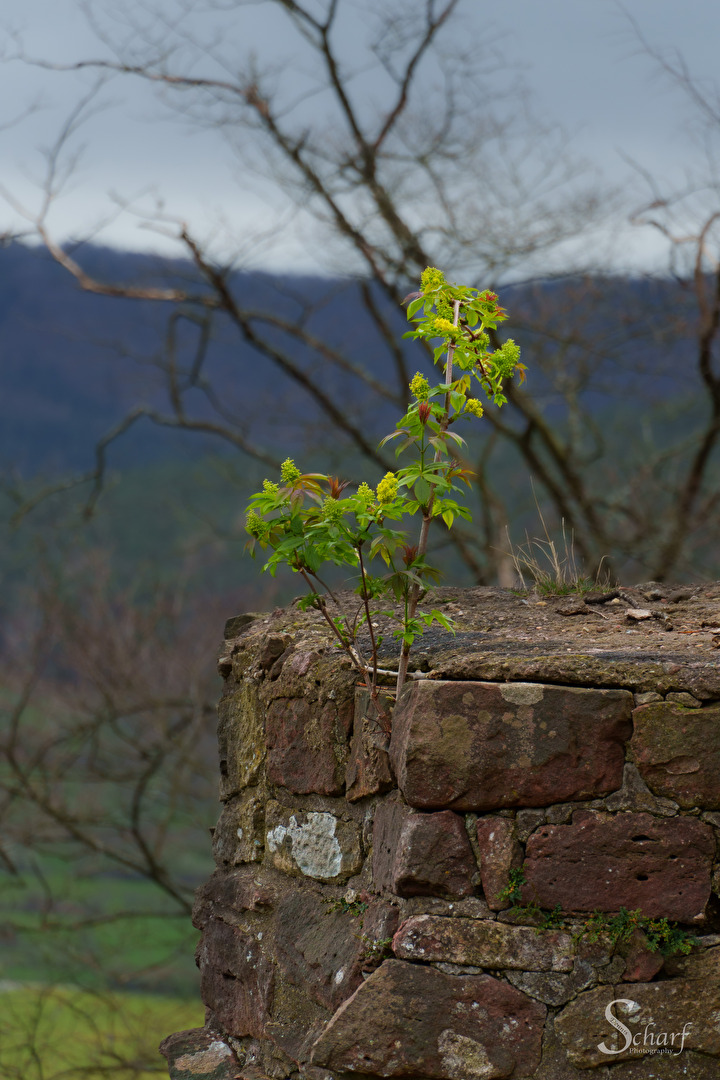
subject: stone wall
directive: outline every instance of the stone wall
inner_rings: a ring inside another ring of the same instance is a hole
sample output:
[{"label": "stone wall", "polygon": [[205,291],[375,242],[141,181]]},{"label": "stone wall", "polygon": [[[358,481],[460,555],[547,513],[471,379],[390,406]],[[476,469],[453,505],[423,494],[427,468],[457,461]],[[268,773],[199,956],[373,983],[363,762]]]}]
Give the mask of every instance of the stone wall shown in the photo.
[{"label": "stone wall", "polygon": [[[289,611],[230,620],[219,666],[226,683],[218,711],[222,810],[212,841],[218,870],[198,893],[194,919],[202,934],[197,954],[207,1015],[206,1028],[169,1037],[163,1045],[173,1080],[343,1080],[381,1077],[538,1080],[708,1080],[720,1076],[720,965],[718,839],[720,835],[720,676],[716,653],[620,648],[583,652],[567,639],[520,647],[516,638],[496,648],[473,625],[458,636],[431,635],[423,645],[424,677],[409,683],[395,706],[389,746],[352,671],[332,646],[318,617]],[[590,935],[583,926],[593,911],[616,913],[622,908],[675,921],[697,939],[689,955],[652,952],[641,929],[617,946],[606,932]],[[506,893],[512,870],[522,895],[521,907],[512,907]],[[606,1018],[606,1007],[615,1000],[618,1031]]]}]

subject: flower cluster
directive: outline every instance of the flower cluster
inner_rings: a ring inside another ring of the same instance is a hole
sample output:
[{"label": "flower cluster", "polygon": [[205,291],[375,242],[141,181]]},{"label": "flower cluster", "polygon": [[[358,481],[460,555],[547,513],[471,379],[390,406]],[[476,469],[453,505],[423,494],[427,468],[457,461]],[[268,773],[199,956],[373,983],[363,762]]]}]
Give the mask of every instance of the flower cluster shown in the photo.
[{"label": "flower cluster", "polygon": [[414,397],[419,401],[425,401],[428,397],[430,389],[429,383],[426,377],[419,372],[417,372],[411,381],[409,385],[410,390]]},{"label": "flower cluster", "polygon": [[457,333],[457,329],[449,319],[441,317],[437,317],[434,321],[434,327],[438,333],[444,336],[450,335],[454,335]]},{"label": "flower cluster", "polygon": [[250,510],[246,517],[245,528],[252,536],[259,539],[266,535],[269,531],[269,526],[254,510]]},{"label": "flower cluster", "polygon": [[288,458],[281,464],[281,479],[284,484],[290,484],[297,480],[301,476],[301,472],[296,466],[293,460]]},{"label": "flower cluster", "polygon": [[446,282],[443,272],[436,268],[432,267],[428,267],[422,272],[421,279],[421,291],[425,293],[442,287]]},{"label": "flower cluster", "polygon": [[323,502],[323,516],[326,522],[332,525],[340,525],[343,515],[343,508],[341,503],[336,499],[328,495]]},{"label": "flower cluster", "polygon": [[392,502],[397,494],[398,482],[397,477],[391,472],[387,472],[377,487],[377,499],[380,504],[386,504]]},{"label": "flower cluster", "polygon": [[493,361],[499,374],[504,378],[511,377],[519,361],[520,355],[520,348],[513,339],[508,339],[492,356]]},{"label": "flower cluster", "polygon": [[357,492],[357,497],[366,505],[367,505],[373,502],[375,498],[375,494],[366,482],[363,481],[359,486]]},{"label": "flower cluster", "polygon": [[465,405],[465,411],[470,414],[478,418],[482,417],[484,411],[481,402],[475,398],[467,398]]},{"label": "flower cluster", "polygon": [[279,490],[278,484],[271,481],[266,478],[263,482],[263,489],[266,494],[272,496],[277,495]]}]

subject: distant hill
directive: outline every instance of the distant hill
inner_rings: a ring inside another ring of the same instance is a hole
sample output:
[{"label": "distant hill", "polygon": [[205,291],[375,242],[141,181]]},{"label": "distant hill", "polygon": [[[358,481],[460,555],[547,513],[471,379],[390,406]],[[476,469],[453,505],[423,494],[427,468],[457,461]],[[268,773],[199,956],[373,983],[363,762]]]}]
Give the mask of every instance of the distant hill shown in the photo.
[{"label": "distant hill", "polygon": [[[692,296],[673,281],[601,278],[547,282],[501,289],[501,298],[511,315],[507,331],[522,344],[529,367],[528,388],[537,407],[560,430],[574,422],[587,441],[580,467],[593,477],[595,489],[602,492],[652,455],[694,431],[707,406],[699,387],[690,328],[695,317]],[[0,250],[0,476],[18,475],[31,493],[47,481],[92,468],[95,444],[139,402],[167,411],[167,392],[157,368],[166,339],[169,306],[86,294],[42,249],[13,244]],[[267,469],[208,436],[177,432],[142,421],[111,448],[107,491],[90,528],[80,527],[79,511],[88,486],[45,502],[26,522],[37,544],[47,550],[51,533],[62,544],[98,545],[111,554],[120,580],[136,580],[147,565],[149,576],[173,577],[192,564],[191,576],[211,589],[230,581],[243,586],[256,577],[256,568],[239,559],[245,542],[241,518],[246,498]],[[304,467],[374,477],[367,469],[302,388],[288,382],[274,363],[256,353],[222,317],[217,319],[205,367],[224,409],[242,418],[249,437],[281,458],[290,452]],[[234,275],[232,283],[246,308],[294,319],[305,311],[309,331],[341,349],[352,362],[391,382],[395,377],[395,361],[369,317],[357,282],[255,273]],[[289,353],[300,368],[319,374],[329,395],[345,406],[373,444],[389,430],[398,413],[392,403],[373,398],[357,377],[294,341]],[[193,281],[190,263],[85,246],[81,256],[90,271],[107,281]],[[507,506],[515,537],[538,527],[527,465],[502,442],[494,448],[492,479]],[[0,560],[0,582],[18,578],[36,559],[26,534],[9,531]],[[374,293],[397,341],[408,326],[404,315]],[[179,349],[187,367],[197,336],[192,324],[181,323]],[[414,343],[404,342],[410,375],[427,362]],[[664,481],[660,472],[647,479],[661,506]],[[192,407],[208,417],[211,412],[199,391],[193,391]],[[13,494],[1,497],[0,518],[8,520]],[[491,429],[487,424],[469,453],[478,454]],[[587,411],[572,416],[573,395]],[[599,431],[606,444],[600,453],[594,443]],[[519,423],[507,409],[506,423]]]},{"label": "distant hill", "polygon": [[[85,470],[92,462],[95,442],[139,402],[166,409],[168,397],[156,366],[165,341],[168,305],[88,295],[43,249],[14,244],[0,250],[0,467],[12,466],[25,474]],[[511,312],[510,333],[533,349],[529,385],[541,406],[563,422],[564,406],[547,384],[542,365],[560,362],[570,372],[585,364],[595,368],[582,392],[598,413],[627,405],[631,397],[650,404],[693,390],[689,341],[672,329],[671,319],[688,301],[674,283],[612,278],[584,283],[560,282],[503,290],[502,298]],[[328,424],[306,392],[288,382],[268,359],[257,355],[221,317],[217,319],[206,368],[228,409],[242,416],[252,437],[265,445],[281,441],[283,450],[318,441]],[[342,347],[352,361],[392,381],[394,361],[370,320],[355,282],[254,273],[236,275],[232,282],[247,308],[297,318],[304,306],[310,311],[307,328],[324,340]],[[391,404],[371,401],[364,384],[293,341],[290,354],[301,367],[321,372],[325,387],[379,438],[397,414]],[[97,247],[83,247],[82,262],[102,280],[134,282],[193,281],[191,264]],[[218,441],[183,435],[142,422],[111,451],[115,465],[132,466],[220,449]],[[392,310],[379,294],[375,297],[398,338],[407,327],[403,311]],[[190,357],[197,333],[188,323],[180,324],[180,350]],[[544,308],[547,325],[559,340],[526,331]],[[566,343],[573,334],[596,340],[597,356]],[[404,344],[412,371],[425,362],[412,342]],[[198,392],[193,407],[204,408]]]},{"label": "distant hill", "polygon": [[[88,295],[44,250],[13,244],[0,250],[0,466],[13,466],[25,473],[86,469],[92,461],[95,442],[139,402],[166,409],[168,397],[155,365],[164,343],[169,305]],[[345,347],[353,360],[382,371],[382,351],[353,284],[315,278],[279,278],[260,273],[236,276],[244,306],[293,318],[302,310],[297,297],[314,310],[307,323],[310,331]],[[294,441],[292,413],[298,414],[295,426],[304,428],[318,415],[315,405],[298,390],[291,409],[279,399],[277,370],[265,357],[258,357],[220,317],[208,355],[207,370],[221,391],[225,405],[244,415],[254,433],[267,440],[281,413],[289,418],[285,438]],[[154,282],[181,279],[186,285],[192,274],[189,264],[100,248],[82,251],[83,264],[105,281]],[[178,455],[187,438],[144,422],[112,452],[117,464],[132,465]],[[325,363],[323,376],[331,393],[348,394],[356,410],[361,408],[356,382],[293,342],[292,357],[301,365]],[[196,331],[182,323],[180,341],[189,356]],[[386,312],[401,334],[406,328],[403,312]],[[198,452],[198,435],[193,435],[193,454]]]}]

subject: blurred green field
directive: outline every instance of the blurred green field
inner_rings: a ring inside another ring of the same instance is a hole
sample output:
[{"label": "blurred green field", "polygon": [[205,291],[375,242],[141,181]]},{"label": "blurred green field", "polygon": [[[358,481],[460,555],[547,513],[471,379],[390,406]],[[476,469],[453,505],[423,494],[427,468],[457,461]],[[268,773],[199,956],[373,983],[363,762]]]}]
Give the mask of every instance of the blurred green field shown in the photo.
[{"label": "blurred green field", "polygon": [[171,1032],[202,1026],[205,1013],[200,1003],[151,995],[87,992],[65,987],[25,986],[13,989],[9,983],[0,983],[0,1076],[5,1080],[96,1080],[110,1076],[118,1080],[142,1080],[167,1074],[166,1063],[156,1048]]},{"label": "blurred green field", "polygon": [[[46,856],[18,876],[0,873],[0,983],[71,983],[93,991],[105,988],[141,990],[169,996],[198,999],[198,974],[194,962],[194,951],[198,936],[185,912],[173,909],[152,882],[118,872],[107,872],[88,859],[69,862]],[[186,870],[194,862],[191,884],[196,885],[209,876],[211,869],[209,854],[185,851]]]}]

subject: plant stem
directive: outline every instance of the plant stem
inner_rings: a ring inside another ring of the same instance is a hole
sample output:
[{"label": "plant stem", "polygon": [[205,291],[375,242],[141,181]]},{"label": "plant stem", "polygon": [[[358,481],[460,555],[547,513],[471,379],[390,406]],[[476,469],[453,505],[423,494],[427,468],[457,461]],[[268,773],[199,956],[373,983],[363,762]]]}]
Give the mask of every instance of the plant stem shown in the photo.
[{"label": "plant stem", "polygon": [[362,540],[357,545],[362,582],[362,594],[365,610],[367,623],[371,641],[371,650],[372,684],[370,688],[371,694],[376,690],[377,682],[377,645],[373,627],[369,605],[367,587],[367,581],[362,554]]},{"label": "plant stem", "polygon": [[[362,675],[366,685],[369,690],[372,702],[384,733],[389,735],[391,727],[391,719],[381,702],[376,683],[376,673],[377,667],[375,646],[373,636],[373,677],[369,677],[369,668],[358,651],[354,643],[347,640],[327,613],[324,598],[318,596],[318,607],[340,645],[346,652],[357,671]],[[300,572],[312,593],[316,592],[305,568],[300,568]]]},{"label": "plant stem", "polygon": [[[423,557],[427,550],[428,537],[434,500],[434,492],[431,492],[428,504],[423,515],[417,550],[418,557]],[[406,680],[411,646],[403,641],[399,662],[397,682],[397,693],[399,694]],[[420,593],[420,585],[414,584],[410,591],[406,617],[406,624],[415,617]],[[454,344],[450,343],[448,347],[445,374],[445,381],[448,386],[452,383]],[[441,435],[447,430],[449,423],[450,399],[450,389],[445,396],[444,412],[440,427]],[[454,300],[454,308],[453,325],[458,326],[460,306],[460,300]],[[437,449],[433,459],[436,464],[442,457],[441,449]]]}]

